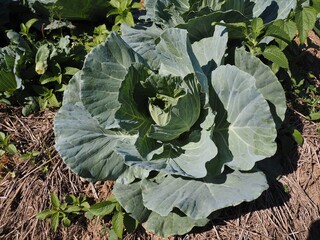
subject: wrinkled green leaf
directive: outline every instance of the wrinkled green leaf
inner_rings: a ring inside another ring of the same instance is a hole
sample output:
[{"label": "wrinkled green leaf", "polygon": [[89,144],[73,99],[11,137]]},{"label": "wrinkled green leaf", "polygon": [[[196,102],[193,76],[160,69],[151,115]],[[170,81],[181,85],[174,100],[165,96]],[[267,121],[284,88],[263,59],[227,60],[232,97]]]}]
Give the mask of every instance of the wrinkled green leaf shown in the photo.
[{"label": "wrinkled green leaf", "polygon": [[288,60],[286,56],[280,48],[274,45],[270,45],[269,47],[268,45],[262,54],[264,57],[274,63],[275,63],[281,67],[287,69],[289,68],[289,65]]},{"label": "wrinkled green leaf", "polygon": [[315,24],[317,17],[317,12],[314,8],[310,7],[302,7],[304,8],[299,7],[295,9],[295,23],[296,21],[297,28],[299,35],[299,39],[301,44],[305,44],[304,43],[308,36],[309,31],[311,31],[315,25]]},{"label": "wrinkled green leaf", "polygon": [[107,200],[95,204],[91,206],[89,210],[90,212],[91,213],[96,216],[103,216],[111,214],[114,210],[116,205],[116,203]]},{"label": "wrinkled green leaf", "polygon": [[123,235],[124,225],[124,217],[122,212],[116,212],[112,217],[112,228],[115,232],[117,234],[118,238],[122,239]]}]

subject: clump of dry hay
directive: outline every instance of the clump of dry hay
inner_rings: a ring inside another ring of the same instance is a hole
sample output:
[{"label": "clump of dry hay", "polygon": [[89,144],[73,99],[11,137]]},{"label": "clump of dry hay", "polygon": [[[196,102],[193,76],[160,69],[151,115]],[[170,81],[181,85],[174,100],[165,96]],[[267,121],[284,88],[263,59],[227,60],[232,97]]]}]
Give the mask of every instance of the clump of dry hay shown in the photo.
[{"label": "clump of dry hay", "polygon": [[[52,128],[54,113],[47,111],[27,117],[20,116],[19,112],[5,107],[0,112],[0,130],[10,135],[13,142],[17,145],[20,152],[36,150],[42,152],[34,164],[20,160],[18,156],[8,158],[6,162],[9,168],[0,183],[0,239],[108,239],[104,233],[108,223],[100,219],[91,221],[80,217],[70,228],[60,228],[56,234],[52,232],[48,221],[39,221],[34,217],[37,213],[49,207],[51,192],[56,192],[60,198],[68,194],[84,194],[94,201],[100,201],[104,199],[111,193],[112,183],[110,182],[92,184],[82,180],[68,170],[53,147],[54,141],[54,136]],[[320,136],[316,131],[318,126],[314,123],[305,120],[295,112],[288,118],[291,123],[302,130],[304,138],[304,144],[293,151],[284,159],[286,175],[281,176],[278,183],[273,184],[259,199],[251,203],[244,203],[237,207],[225,209],[218,218],[212,221],[206,228],[196,229],[191,233],[184,236],[168,238],[170,239],[191,240],[216,239],[220,240],[229,239],[272,239],[297,240],[304,239],[313,240],[320,239],[317,222],[320,218],[320,167],[319,156]],[[140,228],[135,233],[127,235],[124,239],[160,239]],[[47,174],[43,169],[47,166],[49,170]],[[8,172],[14,172],[14,176]]]}]

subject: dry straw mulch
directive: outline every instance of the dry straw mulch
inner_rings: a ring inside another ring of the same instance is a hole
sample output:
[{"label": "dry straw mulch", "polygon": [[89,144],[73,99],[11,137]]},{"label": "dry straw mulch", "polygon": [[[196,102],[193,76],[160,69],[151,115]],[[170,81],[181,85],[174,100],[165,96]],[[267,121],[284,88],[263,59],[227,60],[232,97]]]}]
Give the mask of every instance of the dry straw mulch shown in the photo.
[{"label": "dry straw mulch", "polygon": [[[21,153],[36,150],[42,153],[33,161],[21,161],[18,155],[13,157],[7,156],[0,158],[0,239],[108,239],[105,233],[109,223],[101,219],[89,221],[81,217],[77,218],[70,228],[60,228],[56,233],[52,232],[48,221],[39,221],[34,217],[37,213],[49,207],[50,197],[51,192],[56,192],[60,198],[68,194],[85,194],[92,201],[100,201],[106,198],[111,192],[112,182],[98,183],[89,183],[76,176],[67,169],[54,148],[54,136],[52,128],[54,113],[47,111],[26,117],[21,116],[20,111],[12,108],[0,106],[0,131],[4,131],[11,136],[11,141],[15,143]],[[226,209],[205,228],[194,229],[193,233],[169,239],[193,239],[197,240],[210,239],[224,240],[233,239],[251,239],[320,240],[320,136],[316,129],[320,126],[306,120],[296,112],[291,112],[288,116],[287,120],[301,130],[304,137],[304,145],[292,148],[283,144],[282,149],[288,153],[283,157],[284,173],[259,199],[250,203],[244,203],[239,206]],[[125,239],[159,239],[140,228],[134,233],[126,236]]]}]

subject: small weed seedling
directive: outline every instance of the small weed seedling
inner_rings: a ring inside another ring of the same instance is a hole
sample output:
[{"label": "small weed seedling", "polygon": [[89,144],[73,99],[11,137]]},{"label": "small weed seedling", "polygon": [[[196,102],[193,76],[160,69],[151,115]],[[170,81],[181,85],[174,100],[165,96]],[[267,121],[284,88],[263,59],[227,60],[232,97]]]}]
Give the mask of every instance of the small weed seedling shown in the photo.
[{"label": "small weed seedling", "polygon": [[138,222],[132,218],[125,212],[117,201],[113,196],[103,201],[90,206],[85,196],[76,197],[73,195],[67,195],[62,204],[59,199],[55,193],[51,193],[51,204],[52,208],[43,211],[37,214],[37,218],[41,220],[48,218],[50,218],[51,222],[51,227],[55,232],[61,222],[64,227],[70,226],[73,218],[78,215],[83,214],[86,218],[91,220],[95,217],[104,217],[110,215],[112,216],[112,225],[111,229],[108,229],[109,235],[109,240],[115,240],[122,239],[124,230],[130,233],[136,230]]},{"label": "small weed seedling", "polygon": [[9,143],[9,136],[6,136],[5,133],[1,132],[0,133],[0,156],[5,154],[6,152],[12,155],[15,155],[17,153],[17,149],[16,149],[15,145],[14,145],[11,143]]},{"label": "small weed seedling", "polygon": [[134,232],[138,226],[138,222],[129,216],[129,214],[125,212],[121,206],[118,202],[115,197],[112,196],[104,201],[92,205],[88,211],[85,215],[88,219],[92,219],[94,216],[103,217],[108,215],[112,215],[112,226],[109,230],[109,240],[115,240],[122,239],[124,230],[125,230],[129,233]]},{"label": "small weed seedling", "polygon": [[62,204],[56,194],[53,192],[51,195],[51,203],[52,207],[51,209],[47,209],[39,213],[36,217],[41,220],[48,218],[52,219],[51,220],[51,228],[55,231],[56,231],[58,227],[60,222],[62,222],[63,226],[67,227],[71,225],[71,220],[76,216],[80,214],[80,212],[87,211],[90,207],[89,203],[86,201],[86,197],[84,196],[76,197],[73,195],[66,195],[65,200]]}]

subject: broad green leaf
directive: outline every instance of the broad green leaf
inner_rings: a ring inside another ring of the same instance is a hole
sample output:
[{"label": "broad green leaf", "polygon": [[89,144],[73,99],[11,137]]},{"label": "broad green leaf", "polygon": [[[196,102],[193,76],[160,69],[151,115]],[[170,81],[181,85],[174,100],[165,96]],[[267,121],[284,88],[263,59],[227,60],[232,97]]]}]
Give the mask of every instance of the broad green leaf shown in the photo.
[{"label": "broad green leaf", "polygon": [[116,203],[106,200],[95,204],[90,207],[89,212],[96,216],[105,216],[110,214],[114,211]]},{"label": "broad green leaf", "polygon": [[72,75],[72,76],[76,74],[80,69],[73,67],[66,67],[64,70],[64,74],[67,75]]},{"label": "broad green leaf", "polygon": [[56,213],[56,211],[51,209],[47,209],[41,212],[36,215],[36,218],[40,220],[43,220],[49,217],[55,213]]},{"label": "broad green leaf", "polygon": [[132,28],[124,24],[121,27],[122,37],[124,40],[130,47],[144,58],[152,69],[159,69],[160,65],[160,61],[159,56],[156,51],[156,42],[158,41],[163,30],[155,24],[149,27],[147,26],[142,26],[136,25],[136,27]]},{"label": "broad green leaf", "polygon": [[18,86],[17,87],[17,82],[15,76],[12,72],[8,72],[4,70],[0,70],[0,80],[1,78],[0,85],[0,91],[11,91],[16,90]]},{"label": "broad green leaf", "polygon": [[56,147],[67,165],[75,172],[82,177],[92,180],[101,180],[106,178],[115,179],[123,172],[125,168],[123,158],[114,151],[118,141],[129,141],[133,145],[137,137],[118,132],[106,130],[100,126],[98,122],[92,117],[79,101],[79,90],[80,72],[71,80],[69,86],[64,95],[64,104],[57,114],[55,118]]},{"label": "broad green leaf", "polygon": [[287,69],[289,68],[289,65],[288,60],[286,56],[280,48],[274,45],[271,45],[266,47],[262,54],[264,57],[274,63],[275,63],[281,67]]},{"label": "broad green leaf", "polygon": [[[191,42],[198,41],[204,38],[213,36],[214,30],[211,23],[218,23],[223,20],[226,23],[239,23],[243,22],[244,23],[248,22],[248,18],[244,16],[244,15],[237,11],[230,10],[225,12],[219,11],[214,12],[207,15],[204,15],[196,18],[190,19],[187,23],[178,25],[177,28],[187,29]],[[228,33],[230,38],[239,38],[238,32],[233,33],[232,29],[228,29]]]},{"label": "broad green leaf", "polygon": [[223,11],[234,10],[238,11],[243,13],[245,8],[245,1],[239,0],[241,1],[237,0],[225,0],[223,6],[222,4],[222,9]]},{"label": "broad green leaf", "polygon": [[60,216],[59,212],[57,212],[51,215],[51,229],[55,232],[57,231],[59,224],[59,214]]},{"label": "broad green leaf", "polygon": [[202,227],[206,225],[210,220],[206,218],[196,219],[191,218],[177,213],[171,212],[166,216],[162,216],[152,211],[147,221],[142,225],[147,229],[153,232],[157,235],[161,237],[167,237],[175,235],[183,235],[186,233],[191,231],[193,227]]},{"label": "broad green leaf", "polygon": [[51,197],[51,203],[54,208],[59,208],[60,206],[60,202],[58,197],[55,192],[52,192]]},{"label": "broad green leaf", "polygon": [[4,155],[5,153],[5,151],[1,149],[0,150],[0,156]]},{"label": "broad green leaf", "polygon": [[304,139],[302,135],[299,130],[295,129],[294,128],[292,135],[293,138],[298,145],[302,146],[304,142]]},{"label": "broad green leaf", "polygon": [[142,191],[140,185],[141,181],[137,181],[127,185],[122,183],[116,182],[113,189],[113,193],[118,201],[125,211],[127,213],[136,220],[141,223],[145,222],[148,218],[150,214],[150,210],[149,210],[144,206],[142,196]]},{"label": "broad green leaf", "polygon": [[119,126],[115,118],[116,111],[120,108],[120,104],[118,101],[119,89],[128,72],[128,68],[135,62],[139,63],[139,62],[143,63],[142,58],[131,49],[115,32],[109,35],[107,42],[103,45],[99,45],[88,54],[85,61],[81,76],[81,99],[85,107],[88,111],[98,122],[101,127],[108,129],[119,127]]},{"label": "broad green leaf", "polygon": [[113,191],[116,197],[124,209],[135,219],[142,223],[145,228],[150,230],[156,234],[163,237],[167,237],[171,235],[180,235],[190,231],[193,227],[198,226],[202,226],[206,225],[210,220],[205,218],[197,220],[175,213],[170,213],[165,218],[158,214],[147,209],[143,204],[142,191],[140,186],[141,182],[136,182],[128,185],[117,183],[116,184]]},{"label": "broad green leaf", "polygon": [[270,68],[266,65],[258,58],[247,52],[243,49],[236,49],[235,54],[235,64],[239,69],[244,71],[248,73],[253,76],[256,80],[255,84],[257,88],[262,94],[266,100],[268,100],[270,107],[272,113],[278,129],[284,119],[286,110],[286,100],[284,91],[281,84],[275,75]]},{"label": "broad green leaf", "polygon": [[112,217],[112,228],[116,233],[118,237],[118,238],[122,239],[123,235],[124,225],[124,217],[122,212],[116,212]]},{"label": "broad green leaf", "polygon": [[317,17],[317,11],[312,7],[307,7],[309,6],[305,7],[302,7],[304,8],[299,7],[295,9],[295,21],[297,26],[299,37],[300,43],[303,45],[308,36],[309,31],[311,31],[315,25],[315,24]]},{"label": "broad green leaf", "polygon": [[1,132],[0,133],[0,142],[4,142],[6,138],[6,137],[5,133]]},{"label": "broad green leaf", "polygon": [[[222,26],[216,25],[214,33],[212,37],[206,38],[192,44],[192,48],[195,55],[203,71],[208,78],[211,73],[215,68],[223,63],[223,59],[227,48],[228,37],[228,33],[226,28]],[[210,48],[210,51],[207,50]]]},{"label": "broad green leaf", "polygon": [[64,227],[69,227],[71,224],[71,220],[66,217],[62,219],[62,223]]},{"label": "broad green leaf", "polygon": [[320,112],[313,112],[315,113],[310,113],[308,117],[306,118],[313,121],[319,120],[320,118]]},{"label": "broad green leaf", "polygon": [[262,31],[264,28],[263,20],[260,18],[254,18],[251,23],[251,27],[254,34],[254,37],[257,38],[262,32]]},{"label": "broad green leaf", "polygon": [[218,67],[212,74],[211,80],[213,89],[211,99],[212,109],[217,112],[216,120],[216,124],[213,130],[213,138],[218,148],[218,156],[212,161],[219,166],[216,166],[215,170],[219,170],[222,165],[226,164],[233,169],[244,170],[249,170],[253,168],[256,162],[272,156],[275,154],[277,146],[275,142],[277,134],[275,124],[267,102],[258,90],[256,86],[256,78],[234,66],[227,65]]},{"label": "broad green leaf", "polygon": [[81,210],[82,209],[78,206],[67,206],[65,210],[63,211],[66,213],[79,213]]},{"label": "broad green leaf", "polygon": [[156,48],[157,52],[160,56],[161,66],[160,64],[159,75],[168,75],[179,76],[183,78],[191,73],[195,73],[196,77],[197,77],[202,88],[203,93],[208,93],[208,81],[201,68],[198,61],[193,53],[191,45],[188,37],[188,33],[186,30],[171,28],[166,30],[161,34],[160,41]]},{"label": "broad green leaf", "polygon": [[18,154],[17,153],[18,151],[16,147],[14,146],[16,145],[10,144],[7,146],[6,146],[5,150],[12,155]]},{"label": "broad green leaf", "polygon": [[254,2],[254,5],[252,11],[252,16],[255,17],[259,17],[263,19],[265,24],[266,23],[267,23],[277,19],[286,19],[291,11],[291,10],[296,8],[297,2],[296,0],[267,0],[263,1],[257,0],[253,0],[250,2]]},{"label": "broad green leaf", "polygon": [[109,236],[108,239],[111,240],[119,240],[119,239],[116,233],[112,228],[109,232]]},{"label": "broad green leaf", "polygon": [[[287,27],[285,26],[289,25],[282,20],[278,20],[269,26],[265,34],[265,36],[270,36],[274,37],[279,44],[280,49],[283,50],[289,44],[290,44],[293,39],[292,33],[290,33],[290,35],[289,35]],[[296,32],[294,29],[290,29],[294,32],[293,33]]]},{"label": "broad green leaf", "polygon": [[143,18],[146,19],[150,19],[156,22],[165,22],[166,24],[170,24],[175,25],[173,24],[177,19],[174,17],[178,17],[189,10],[190,6],[188,0],[149,0],[145,1],[145,8],[147,12],[145,17]]},{"label": "broad green leaf", "polygon": [[28,20],[25,25],[26,26],[28,30],[32,27],[32,25],[38,21],[39,20],[35,18],[31,18],[33,19]]},{"label": "broad green leaf", "polygon": [[268,185],[265,176],[262,172],[243,173],[236,171],[225,176],[214,179],[203,181],[199,181],[174,177],[169,175],[165,177],[163,181],[157,183],[146,179],[141,182],[143,203],[147,208],[163,216],[168,216],[173,209],[177,208],[188,216],[194,219],[202,219],[207,217],[213,212],[226,207],[237,205],[244,201],[251,201],[259,197],[263,191],[267,189]]}]

